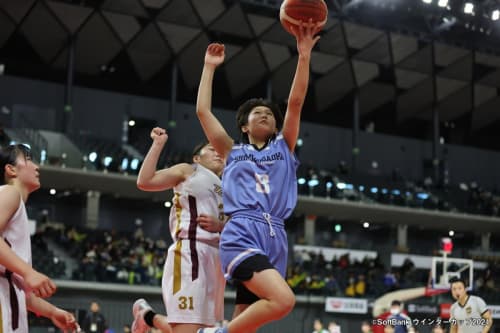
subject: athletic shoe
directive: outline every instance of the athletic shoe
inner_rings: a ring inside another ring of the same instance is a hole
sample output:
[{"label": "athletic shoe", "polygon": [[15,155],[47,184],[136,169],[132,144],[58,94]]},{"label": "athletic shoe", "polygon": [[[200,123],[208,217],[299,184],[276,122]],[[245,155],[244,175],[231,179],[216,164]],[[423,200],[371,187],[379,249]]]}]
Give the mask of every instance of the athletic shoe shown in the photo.
[{"label": "athletic shoe", "polygon": [[148,332],[151,328],[144,320],[144,314],[147,312],[152,310],[152,307],[148,304],[146,300],[141,298],[135,301],[133,306],[132,313],[133,311],[134,320],[132,324],[131,331],[133,333],[144,333]]}]

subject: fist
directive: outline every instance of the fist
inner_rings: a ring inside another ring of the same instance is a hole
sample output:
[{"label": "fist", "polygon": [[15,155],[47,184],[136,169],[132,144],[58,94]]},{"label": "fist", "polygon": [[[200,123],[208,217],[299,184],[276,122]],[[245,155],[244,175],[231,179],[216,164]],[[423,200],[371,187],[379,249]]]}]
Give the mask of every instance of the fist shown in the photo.
[{"label": "fist", "polygon": [[223,63],[224,62],[225,54],[225,48],[223,44],[215,43],[213,43],[208,45],[205,56],[205,64],[209,64],[217,66]]},{"label": "fist", "polygon": [[167,134],[165,129],[158,127],[156,127],[152,129],[150,136],[152,140],[156,143],[163,144],[167,141],[168,137],[168,134]]}]

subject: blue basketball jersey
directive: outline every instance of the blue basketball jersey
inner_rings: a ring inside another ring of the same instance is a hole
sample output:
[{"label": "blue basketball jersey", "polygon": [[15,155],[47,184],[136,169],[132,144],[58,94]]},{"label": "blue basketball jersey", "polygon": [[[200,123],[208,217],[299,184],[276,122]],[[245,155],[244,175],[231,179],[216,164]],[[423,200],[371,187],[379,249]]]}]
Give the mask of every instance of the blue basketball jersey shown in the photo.
[{"label": "blue basketball jersey", "polygon": [[222,179],[224,210],[225,214],[230,216],[235,213],[247,210],[267,213],[276,218],[285,219],[289,217],[295,207],[297,199],[297,184],[296,173],[299,163],[295,155],[291,153],[281,133],[280,133],[261,150],[256,149],[252,144],[235,144],[227,159]]}]

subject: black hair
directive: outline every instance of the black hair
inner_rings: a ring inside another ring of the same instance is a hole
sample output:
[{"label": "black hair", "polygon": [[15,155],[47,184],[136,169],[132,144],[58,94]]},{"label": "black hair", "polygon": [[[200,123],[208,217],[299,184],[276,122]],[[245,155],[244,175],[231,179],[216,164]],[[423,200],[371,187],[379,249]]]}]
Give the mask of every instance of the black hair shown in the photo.
[{"label": "black hair", "polygon": [[464,287],[466,287],[466,283],[464,279],[462,278],[461,278],[454,276],[449,279],[450,286],[455,283],[462,283]]},{"label": "black hair", "polygon": [[23,144],[14,144],[1,148],[0,149],[0,185],[5,185],[7,182],[5,176],[5,166],[9,164],[15,166],[17,158],[21,153],[25,158],[31,158],[31,153],[30,149],[27,145]]},{"label": "black hair", "polygon": [[192,152],[192,157],[199,155],[200,155],[201,150],[210,143],[206,140],[201,142],[195,146]]},{"label": "black hair", "polygon": [[393,300],[391,304],[391,306],[401,306],[401,302],[398,300]]},{"label": "black hair", "polygon": [[268,107],[272,112],[276,121],[276,126],[278,130],[281,130],[283,123],[283,115],[277,104],[271,102],[267,100],[260,98],[254,98],[246,101],[238,108],[236,117],[237,125],[240,135],[241,142],[245,143],[249,143],[248,134],[242,131],[241,127],[248,123],[248,117],[251,111],[256,107],[261,106]]}]

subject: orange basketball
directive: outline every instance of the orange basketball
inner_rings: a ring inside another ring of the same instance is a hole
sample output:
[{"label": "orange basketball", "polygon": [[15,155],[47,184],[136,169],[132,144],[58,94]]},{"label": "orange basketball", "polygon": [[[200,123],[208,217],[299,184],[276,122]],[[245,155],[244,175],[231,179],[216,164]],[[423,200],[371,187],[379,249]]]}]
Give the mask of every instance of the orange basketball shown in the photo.
[{"label": "orange basketball", "polygon": [[319,32],[323,28],[327,21],[328,13],[328,9],[324,0],[285,0],[280,7],[280,20],[285,30],[291,33],[290,26],[299,26],[300,21],[307,22],[311,19],[316,25],[316,32]]}]

